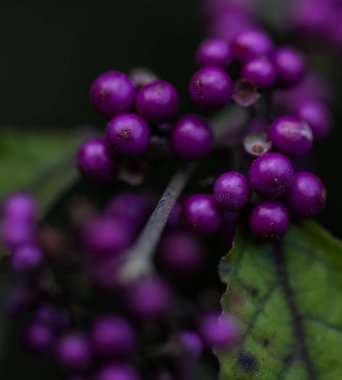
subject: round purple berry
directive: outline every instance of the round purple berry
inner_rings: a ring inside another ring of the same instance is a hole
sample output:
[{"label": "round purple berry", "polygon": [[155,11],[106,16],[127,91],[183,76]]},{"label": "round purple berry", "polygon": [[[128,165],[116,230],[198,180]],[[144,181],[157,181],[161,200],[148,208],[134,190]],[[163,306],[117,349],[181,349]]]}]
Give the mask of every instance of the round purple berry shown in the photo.
[{"label": "round purple berry", "polygon": [[288,232],[290,225],[290,219],[289,214],[287,210],[280,202],[272,201],[268,201],[259,204],[255,206],[251,213],[249,222],[251,231],[254,236],[261,240],[266,241],[274,241],[278,240],[282,237]]},{"label": "round purple berry", "polygon": [[32,245],[24,245],[15,250],[11,257],[11,263],[13,268],[16,272],[23,273],[31,271],[37,268],[42,264],[43,260],[43,254],[39,247]]},{"label": "round purple berry", "polygon": [[313,134],[311,129],[307,123],[294,117],[280,117],[271,126],[269,134],[273,147],[282,154],[292,157],[300,156],[306,154],[311,149],[313,142]]},{"label": "round purple berry", "polygon": [[121,318],[116,316],[109,316],[107,317],[103,317],[97,320],[92,327],[91,332],[91,341],[94,352],[102,357],[108,357],[117,356],[121,357],[132,353],[135,347],[135,334],[130,324]]},{"label": "round purple berry", "polygon": [[56,351],[57,357],[59,362],[62,366],[72,370],[84,370],[88,368],[90,364],[91,360],[91,352],[88,340],[84,335],[74,333],[63,336],[59,341],[57,345]]},{"label": "round purple berry", "polygon": [[202,340],[199,335],[194,332],[190,331],[183,331],[178,334],[178,338],[180,342],[183,347],[186,354],[192,358],[197,359],[199,358],[201,354],[203,349],[203,345]]},{"label": "round purple berry", "polygon": [[213,144],[213,135],[209,124],[202,118],[195,116],[183,116],[176,124],[171,133],[171,144],[174,152],[181,158],[185,160],[198,160],[203,158],[208,155],[212,148]]},{"label": "round purple berry", "polygon": [[308,101],[310,100],[302,102],[297,108],[296,111],[296,116],[300,119],[306,122],[310,127],[313,133],[315,140],[319,141],[324,139],[329,133],[330,129],[330,115],[325,105],[318,101]]},{"label": "round purple berry", "polygon": [[125,364],[114,364],[112,365],[108,365],[100,370],[95,377],[95,380],[139,380],[140,378],[133,368]]},{"label": "round purple berry", "polygon": [[190,82],[189,90],[190,92],[190,96],[194,104],[200,108],[206,110],[213,110],[218,109],[228,104],[232,96],[233,86],[231,79],[223,69],[213,66],[208,66],[201,69],[194,74]]},{"label": "round purple berry", "polygon": [[93,84],[90,91],[90,97],[93,107],[101,114],[108,119],[120,114],[129,112],[133,107],[136,91],[132,82],[128,76],[123,73],[114,71],[110,71],[103,74],[98,77]]},{"label": "round purple berry", "polygon": [[202,42],[198,49],[196,54],[196,58],[198,65],[202,67],[209,66],[216,66],[220,67],[224,69],[228,66],[232,59],[232,54],[230,46],[226,40],[220,39],[216,39],[210,38],[212,39],[207,39]]},{"label": "round purple berry", "polygon": [[6,199],[3,205],[2,216],[6,221],[11,220],[15,221],[17,223],[36,223],[38,216],[38,208],[37,203],[31,195],[23,193],[18,193],[12,195]]},{"label": "round purple berry", "polygon": [[277,73],[277,76],[280,83],[288,87],[297,85],[303,78],[305,74],[306,70],[306,63],[305,59],[301,53],[295,49],[291,47],[284,47],[277,50],[274,55],[274,61]]},{"label": "round purple berry", "polygon": [[241,33],[237,36],[233,42],[233,53],[235,58],[239,60],[244,62],[259,56],[270,56],[273,50],[273,43],[269,36],[265,33],[261,31],[255,30],[250,30]]},{"label": "round purple berry", "polygon": [[319,214],[322,209],[324,208],[326,200],[326,190],[324,185],[320,179],[312,173],[306,172],[298,172],[295,176],[289,191],[287,198],[287,205],[293,214],[300,217],[313,217]]},{"label": "round purple berry", "polygon": [[48,326],[44,324],[40,323],[32,323],[29,327],[26,333],[26,342],[28,347],[33,351],[39,353],[44,353],[52,348],[55,340],[55,336],[53,330]]},{"label": "round purple berry", "polygon": [[280,197],[287,193],[294,177],[294,169],[290,160],[284,156],[277,153],[266,153],[255,160],[252,164],[249,173],[249,183],[253,190],[263,197],[272,199]]},{"label": "round purple berry", "polygon": [[36,230],[32,223],[22,222],[17,221],[14,219],[5,219],[2,226],[1,237],[7,247],[12,251],[13,251],[22,246],[25,245],[33,244],[36,236]]},{"label": "round purple berry", "polygon": [[78,165],[79,170],[83,176],[91,180],[95,181],[106,182],[112,180],[117,170],[117,166],[111,155],[109,147],[105,139],[97,138],[99,139],[93,139],[85,143],[79,150],[77,159]]},{"label": "round purple berry", "polygon": [[164,123],[175,117],[179,109],[180,103],[178,92],[172,84],[162,81],[155,81],[141,88],[137,94],[136,103],[138,114],[148,122],[152,124],[159,124]]},{"label": "round purple berry", "polygon": [[225,351],[233,347],[237,342],[239,338],[239,330],[237,325],[234,319],[228,316],[223,315],[221,316],[216,313],[203,317],[200,323],[200,331],[203,338],[204,342],[209,349],[215,348],[221,351]]},{"label": "round purple berry", "polygon": [[249,198],[249,187],[248,182],[245,176],[237,172],[229,172],[221,175],[216,181],[214,185],[213,194],[215,200],[219,207],[225,210],[232,211],[236,211],[245,208],[248,202]]},{"label": "round purple berry", "polygon": [[113,153],[124,156],[138,156],[144,153],[148,149],[150,138],[150,133],[149,128],[145,121],[139,116],[132,114],[123,114],[125,115],[120,115],[114,118],[108,123],[106,133],[108,143]]},{"label": "round purple berry", "polygon": [[258,88],[263,89],[268,89],[272,87],[275,83],[276,79],[276,73],[275,68],[271,60],[266,57],[262,56],[263,57],[257,57],[252,59],[244,64],[242,70],[242,76],[246,79],[252,81]]},{"label": "round purple berry", "polygon": [[221,213],[216,204],[212,196],[204,194],[197,194],[189,197],[186,201],[184,205],[184,216],[185,224],[192,230],[200,234],[207,235],[211,235],[215,233],[219,230],[222,221],[222,217]]}]

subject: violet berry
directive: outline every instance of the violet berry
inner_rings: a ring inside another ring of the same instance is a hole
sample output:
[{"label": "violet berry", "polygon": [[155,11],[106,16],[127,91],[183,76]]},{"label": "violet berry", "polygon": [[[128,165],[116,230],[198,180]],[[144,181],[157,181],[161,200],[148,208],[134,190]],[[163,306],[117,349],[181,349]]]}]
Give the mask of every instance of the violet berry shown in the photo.
[{"label": "violet berry", "polygon": [[197,116],[183,116],[176,124],[171,133],[171,144],[174,152],[181,158],[185,160],[198,160],[203,158],[208,155],[212,148],[213,144],[213,135],[209,124],[203,119]]},{"label": "violet berry", "polygon": [[125,364],[111,364],[113,365],[108,365],[105,367],[99,370],[99,371],[95,377],[94,380],[139,380],[140,378],[133,368],[132,367]]},{"label": "violet berry", "polygon": [[280,202],[272,201],[268,201],[266,202],[262,202],[255,206],[251,213],[249,222],[251,231],[253,235],[261,240],[266,241],[274,241],[278,240],[282,237],[288,232],[290,225],[290,219],[289,214],[287,210]]},{"label": "violet berry", "polygon": [[32,245],[25,245],[16,249],[13,253],[11,257],[11,263],[14,270],[19,273],[23,273],[31,271],[37,268],[42,264],[43,260],[43,254],[39,247]]},{"label": "violet berry", "polygon": [[234,39],[233,44],[233,51],[234,57],[240,61],[245,62],[256,57],[263,56],[270,56],[274,47],[273,48],[273,43],[269,36],[265,33],[261,31],[255,30],[250,30],[241,33]]},{"label": "violet berry", "polygon": [[55,340],[55,335],[51,327],[41,323],[32,323],[28,328],[26,332],[26,343],[30,350],[37,353],[45,353],[53,347]]},{"label": "violet berry", "polygon": [[222,217],[221,213],[212,196],[204,194],[191,195],[185,202],[183,214],[185,223],[190,229],[197,233],[204,235],[211,235],[215,233],[219,230],[222,221]]},{"label": "violet berry", "polygon": [[246,79],[252,81],[258,88],[263,89],[268,89],[272,87],[275,83],[276,79],[276,73],[275,68],[271,60],[266,57],[262,56],[263,57],[257,57],[252,59],[244,64],[242,70],[242,76]]},{"label": "violet berry", "polygon": [[306,70],[306,63],[305,59],[301,53],[295,49],[291,47],[284,47],[277,50],[274,55],[274,61],[277,73],[277,76],[280,83],[288,87],[297,85],[303,78],[305,74]]},{"label": "violet berry", "polygon": [[194,104],[200,108],[206,110],[213,110],[218,109],[228,104],[232,96],[233,86],[232,82],[228,74],[221,68],[213,66],[207,66],[197,71],[193,76],[190,82],[189,90],[190,92],[190,96]]},{"label": "violet berry", "polygon": [[113,153],[124,156],[138,156],[144,153],[148,149],[150,138],[150,133],[149,128],[145,121],[139,116],[132,114],[124,114],[116,117],[109,121],[106,132],[107,139],[109,146]]},{"label": "violet berry", "polygon": [[300,217],[313,217],[319,214],[322,209],[324,208],[326,200],[326,192],[323,182],[316,176],[309,172],[298,172],[295,176],[286,199],[288,206],[293,214]]},{"label": "violet berry", "polygon": [[270,129],[269,135],[274,148],[282,154],[292,157],[300,156],[306,154],[312,146],[313,142],[313,134],[311,129],[307,123],[294,117],[282,117],[275,120]]},{"label": "violet berry", "polygon": [[18,193],[12,195],[6,199],[3,205],[2,212],[2,216],[6,221],[11,220],[15,221],[17,223],[36,223],[38,215],[38,210],[37,203],[31,195],[23,193]]},{"label": "violet berry", "polygon": [[190,331],[183,331],[178,334],[178,338],[180,342],[183,347],[185,352],[188,356],[192,358],[197,359],[199,358],[202,352],[203,348],[203,344],[202,340],[199,335],[194,332]]},{"label": "violet berry", "polygon": [[92,105],[97,111],[108,119],[120,114],[129,112],[132,109],[134,102],[136,90],[130,78],[126,74],[115,71],[110,71],[100,75],[94,82],[90,91],[90,97]]},{"label": "violet berry", "polygon": [[196,58],[198,65],[202,67],[209,66],[216,66],[220,67],[224,69],[228,66],[232,59],[232,55],[231,48],[227,41],[223,39],[217,39],[211,38],[203,41],[199,47],[196,54]]},{"label": "violet berry", "polygon": [[156,81],[142,87],[138,92],[136,100],[136,107],[138,114],[148,122],[152,124],[159,124],[164,123],[175,117],[179,109],[180,103],[178,92],[172,84],[164,81]]},{"label": "violet berry", "polygon": [[104,182],[111,181],[116,173],[117,169],[117,165],[115,161],[112,157],[108,144],[106,140],[101,138],[99,138],[90,140],[83,145],[80,149],[78,153],[77,159],[78,165],[79,170],[83,176],[91,180],[96,181]]},{"label": "violet berry", "polygon": [[59,341],[57,345],[56,352],[57,358],[60,364],[68,369],[73,370],[83,370],[87,369],[90,365],[91,359],[91,353],[90,346],[88,340],[85,335],[74,333],[70,333],[70,334],[63,336]]},{"label": "violet berry", "polygon": [[237,172],[229,172],[221,175],[216,181],[214,185],[213,194],[215,200],[219,207],[225,210],[232,211],[236,211],[245,208],[248,202],[249,198],[249,187],[248,182],[245,176]]},{"label": "violet berry", "polygon": [[250,167],[249,176],[249,183],[253,190],[254,190],[263,197],[272,199],[280,197],[287,193],[294,177],[294,169],[290,160],[284,156],[277,153],[266,153],[255,160]]}]

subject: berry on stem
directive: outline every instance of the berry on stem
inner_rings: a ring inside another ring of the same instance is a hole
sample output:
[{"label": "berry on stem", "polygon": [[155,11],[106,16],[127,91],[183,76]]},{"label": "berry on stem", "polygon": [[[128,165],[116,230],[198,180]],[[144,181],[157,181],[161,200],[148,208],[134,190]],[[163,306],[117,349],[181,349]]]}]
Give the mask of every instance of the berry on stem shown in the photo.
[{"label": "berry on stem", "polygon": [[26,333],[26,342],[30,350],[31,350],[37,353],[45,353],[50,350],[53,346],[55,340],[55,336],[53,330],[48,326],[44,324],[40,323],[32,323],[29,327]]},{"label": "berry on stem", "polygon": [[37,246],[33,245],[25,245],[20,247],[14,251],[11,257],[11,262],[13,269],[17,272],[22,273],[29,272],[37,268],[42,264],[43,260],[43,254],[41,250]]},{"label": "berry on stem", "polygon": [[234,57],[240,61],[245,62],[256,57],[265,56],[270,56],[273,50],[273,43],[269,36],[265,33],[261,31],[257,30],[251,30],[240,33],[234,40],[233,43],[233,53]]},{"label": "berry on stem", "polygon": [[291,87],[297,85],[303,78],[305,74],[306,70],[306,63],[305,59],[302,54],[295,49],[291,47],[284,47],[276,50],[274,57],[274,62],[276,67],[278,79],[281,84],[287,87]]},{"label": "berry on stem", "polygon": [[57,345],[56,351],[58,362],[64,367],[71,370],[83,370],[87,369],[90,365],[91,359],[91,352],[89,343],[87,338],[83,334],[70,333],[70,334],[63,336],[59,341]]},{"label": "berry on stem", "polygon": [[257,57],[250,60],[243,65],[242,72],[242,76],[246,79],[252,81],[258,88],[263,89],[268,89],[272,87],[275,83],[276,79],[276,73],[275,68],[271,60],[266,57]]},{"label": "berry on stem", "polygon": [[232,55],[231,48],[227,41],[222,39],[218,39],[210,38],[212,39],[207,39],[202,42],[198,49],[196,53],[196,58],[198,65],[202,67],[209,66],[216,66],[220,67],[224,69],[228,66],[232,59]]}]

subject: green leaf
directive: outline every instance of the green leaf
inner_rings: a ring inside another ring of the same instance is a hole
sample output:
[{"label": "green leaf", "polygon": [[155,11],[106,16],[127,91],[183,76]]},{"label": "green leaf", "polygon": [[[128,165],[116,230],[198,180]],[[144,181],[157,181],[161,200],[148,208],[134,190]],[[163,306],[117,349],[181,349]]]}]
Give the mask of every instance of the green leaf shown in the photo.
[{"label": "green leaf", "polygon": [[231,313],[241,322],[242,337],[237,347],[229,353],[220,355],[221,373],[221,380],[338,380],[342,378],[342,245],[314,222],[304,222],[293,226],[290,232],[283,242],[276,245],[257,243],[246,234],[240,233],[233,249],[223,260],[220,267],[221,278],[228,286],[222,301],[224,311]]}]

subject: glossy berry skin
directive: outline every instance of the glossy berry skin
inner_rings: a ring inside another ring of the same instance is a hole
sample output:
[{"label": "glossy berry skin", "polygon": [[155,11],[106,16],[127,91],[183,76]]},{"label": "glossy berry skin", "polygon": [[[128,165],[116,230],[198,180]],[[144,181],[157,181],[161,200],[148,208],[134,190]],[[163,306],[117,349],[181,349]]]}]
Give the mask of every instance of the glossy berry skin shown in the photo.
[{"label": "glossy berry skin", "polygon": [[203,317],[200,323],[200,331],[203,339],[208,349],[214,348],[220,351],[226,351],[233,347],[237,342],[239,337],[239,333],[237,325],[235,321],[231,317],[225,316],[221,316],[215,313]]},{"label": "glossy berry skin", "polygon": [[248,202],[249,198],[249,187],[248,182],[245,176],[237,172],[229,172],[221,175],[216,181],[214,185],[213,194],[215,200],[219,207],[223,209],[229,211],[236,211],[245,208]]},{"label": "glossy berry skin", "polygon": [[197,71],[193,76],[190,82],[189,90],[191,99],[196,106],[204,110],[215,110],[225,106],[231,100],[233,87],[231,79],[223,69],[213,66],[207,66]]},{"label": "glossy berry skin", "polygon": [[199,234],[208,236],[212,235],[218,231],[221,225],[222,219],[221,213],[212,196],[204,194],[199,194],[191,196],[185,201],[183,213],[184,221],[186,225],[193,231]]},{"label": "glossy berry skin", "polygon": [[182,159],[187,160],[198,160],[207,156],[210,152],[213,146],[213,135],[209,124],[203,119],[197,116],[184,116],[175,125],[171,133],[171,146],[176,155]]},{"label": "glossy berry skin", "polygon": [[141,320],[159,320],[164,318],[169,312],[172,305],[171,294],[169,288],[164,282],[157,278],[146,278],[134,284],[127,294],[127,302],[132,315]]},{"label": "glossy berry skin", "polygon": [[255,30],[250,30],[241,33],[234,39],[233,44],[233,54],[236,59],[240,61],[245,62],[250,60],[256,57],[265,56],[270,56],[273,50],[273,43],[269,36],[265,33],[261,31]]},{"label": "glossy berry skin", "polygon": [[136,343],[135,338],[135,334],[131,326],[126,321],[119,317],[115,316],[110,316],[106,317],[99,318],[93,325],[90,334],[92,347],[95,353],[101,357],[114,357],[112,356],[123,357],[133,352]]},{"label": "glossy berry skin", "polygon": [[258,88],[263,89],[267,89],[271,88],[275,84],[276,78],[276,73],[275,68],[271,60],[266,57],[256,57],[247,62],[243,65],[242,72],[242,76],[246,79],[252,81]]},{"label": "glossy berry skin", "polygon": [[200,241],[190,235],[183,232],[169,232],[162,237],[158,248],[159,260],[164,270],[174,275],[188,275],[194,273],[200,268],[204,258],[204,248]]},{"label": "glossy berry skin", "polygon": [[57,358],[60,364],[64,367],[71,370],[84,370],[88,368],[90,364],[91,360],[91,353],[90,346],[88,340],[84,335],[74,333],[63,336],[59,341],[57,345],[56,352]]},{"label": "glossy berry skin", "polygon": [[108,119],[120,114],[129,112],[133,106],[136,93],[135,87],[129,77],[123,73],[115,71],[109,71],[99,76],[92,85],[90,92],[90,99],[93,106],[98,112]]},{"label": "glossy berry skin", "polygon": [[298,172],[295,176],[286,199],[287,205],[291,211],[295,216],[307,218],[317,216],[321,212],[325,205],[326,199],[326,190],[324,185],[318,177],[309,172]]},{"label": "glossy berry skin", "polygon": [[115,364],[111,365],[108,365],[100,370],[96,376],[95,376],[94,380],[139,380],[140,378],[133,368],[125,364]]},{"label": "glossy berry skin", "polygon": [[255,160],[252,164],[249,173],[249,182],[251,187],[261,196],[270,199],[274,199],[285,195],[288,191],[294,177],[294,169],[289,159],[284,156],[277,153],[266,153]]},{"label": "glossy berry skin", "polygon": [[118,155],[132,157],[138,156],[144,153],[148,149],[150,138],[150,133],[149,128],[145,121],[139,116],[132,114],[124,114],[111,119],[107,126],[106,135],[109,146],[113,153]]},{"label": "glossy berry skin", "polygon": [[226,40],[210,38],[203,41],[199,47],[196,53],[196,60],[199,66],[203,67],[208,66],[216,66],[220,67],[224,69],[228,66],[232,59],[232,52],[230,46]]},{"label": "glossy berry skin", "polygon": [[107,141],[104,139],[99,138],[97,139],[93,139],[85,143],[80,149],[78,153],[77,160],[79,170],[83,176],[92,181],[105,182],[111,181],[116,173],[117,169],[117,165],[111,154]]},{"label": "glossy berry skin", "polygon": [[274,55],[274,61],[277,73],[277,77],[279,82],[283,85],[287,87],[291,87],[297,85],[304,77],[306,70],[306,63],[305,59],[301,53],[295,49],[291,47],[278,48]]},{"label": "glossy berry skin", "polygon": [[26,343],[29,349],[37,353],[45,353],[52,348],[55,341],[55,335],[52,329],[48,326],[44,324],[40,323],[32,323],[29,327],[26,333]]},{"label": "glossy berry skin", "polygon": [[249,222],[251,231],[254,236],[259,239],[263,241],[269,242],[278,240],[282,237],[288,232],[290,225],[290,219],[289,214],[286,208],[280,202],[274,201],[266,201],[255,206],[251,213]]},{"label": "glossy berry skin", "polygon": [[43,254],[39,247],[32,245],[25,245],[18,248],[14,252],[11,257],[11,263],[13,268],[16,272],[21,273],[29,272],[37,268],[42,264],[43,260]]},{"label": "glossy berry skin", "polygon": [[281,117],[274,121],[270,129],[269,136],[272,142],[273,147],[278,151],[283,154],[290,157],[296,157],[304,155],[311,149],[313,142],[313,134],[311,129],[308,124],[294,117]]},{"label": "glossy berry skin", "polygon": [[164,81],[155,81],[141,88],[138,92],[136,100],[136,108],[139,115],[149,123],[154,124],[159,124],[164,123],[175,117],[178,112],[180,104],[179,94],[173,85]]},{"label": "glossy berry skin", "polygon": [[295,113],[298,118],[308,123],[313,133],[315,140],[320,141],[327,137],[329,133],[330,129],[330,116],[328,111],[325,105],[318,101],[311,101],[307,100],[298,105]]}]

